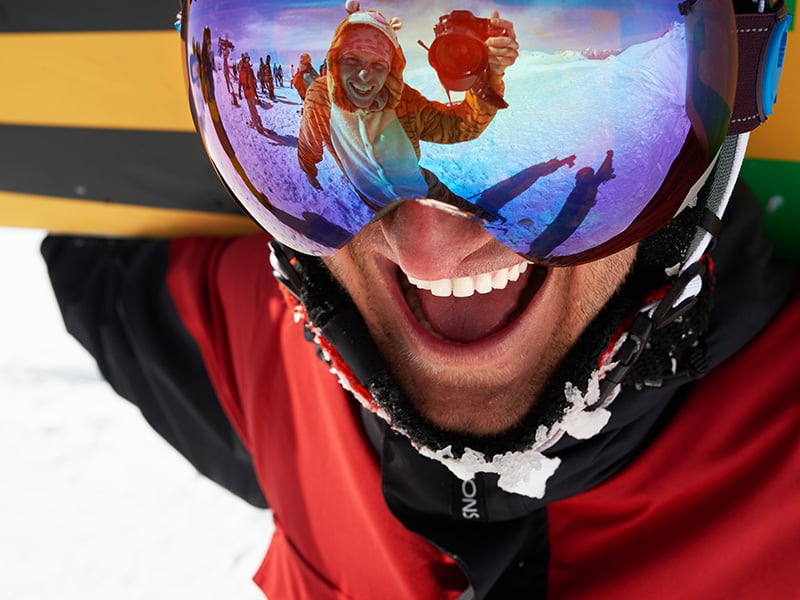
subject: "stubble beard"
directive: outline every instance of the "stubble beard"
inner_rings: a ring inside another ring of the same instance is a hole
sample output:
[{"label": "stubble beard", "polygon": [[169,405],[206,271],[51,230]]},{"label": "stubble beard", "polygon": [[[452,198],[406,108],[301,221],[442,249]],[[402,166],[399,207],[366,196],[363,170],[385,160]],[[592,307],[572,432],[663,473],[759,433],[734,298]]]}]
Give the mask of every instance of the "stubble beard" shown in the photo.
[{"label": "stubble beard", "polygon": [[534,406],[561,359],[569,349],[568,344],[553,339],[545,356],[529,357],[530,368],[519,374],[498,371],[440,370],[425,362],[407,348],[399,337],[379,327],[376,332],[370,323],[373,338],[387,360],[393,374],[411,406],[426,420],[436,427],[452,432],[475,435],[490,435],[504,432],[518,423]]},{"label": "stubble beard", "polygon": [[[593,282],[573,305],[562,308],[557,325],[537,356],[527,355],[524,362],[527,368],[518,373],[495,370],[472,371],[429,364],[410,350],[390,317],[383,316],[382,309],[385,299],[369,286],[362,288],[365,296],[358,298],[351,294],[404,397],[403,401],[393,406],[392,422],[411,422],[421,418],[440,431],[469,436],[491,436],[504,434],[522,421],[535,407],[538,414],[552,415],[559,411],[564,400],[562,391],[552,389],[552,377],[585,328],[607,302],[622,282],[632,266],[635,247],[614,256],[578,267],[587,271],[583,276]],[[356,243],[343,249],[352,261],[359,276],[364,280],[370,271],[371,253],[357,251],[360,244]],[[347,275],[329,264],[331,271],[346,290],[350,289]]]}]

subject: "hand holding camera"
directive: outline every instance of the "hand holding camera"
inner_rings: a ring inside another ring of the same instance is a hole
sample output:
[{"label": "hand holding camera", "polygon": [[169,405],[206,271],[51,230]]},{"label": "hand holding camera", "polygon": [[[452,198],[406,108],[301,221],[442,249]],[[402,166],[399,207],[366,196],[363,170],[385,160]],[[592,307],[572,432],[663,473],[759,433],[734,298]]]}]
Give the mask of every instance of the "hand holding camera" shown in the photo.
[{"label": "hand holding camera", "polygon": [[493,88],[493,84],[498,84],[506,69],[514,63],[520,52],[512,22],[499,18],[499,13],[495,10],[490,18],[480,18],[465,10],[454,10],[440,18],[434,29],[435,38],[428,51],[429,62],[436,71],[443,86],[449,91],[464,91],[471,89],[482,98],[500,108],[507,106],[498,90]]},{"label": "hand holding camera", "polygon": [[516,39],[513,22],[500,18],[498,12],[494,11],[490,20],[491,33],[496,33],[498,34],[487,38],[486,43],[489,52],[488,59],[488,66],[490,73],[502,77],[506,69],[514,64],[519,55],[519,45]]}]

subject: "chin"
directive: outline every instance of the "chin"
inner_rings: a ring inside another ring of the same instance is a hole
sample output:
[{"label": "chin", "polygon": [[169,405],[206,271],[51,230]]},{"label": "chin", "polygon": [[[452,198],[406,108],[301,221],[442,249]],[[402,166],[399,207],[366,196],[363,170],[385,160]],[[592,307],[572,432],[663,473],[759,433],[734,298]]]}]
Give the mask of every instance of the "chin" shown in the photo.
[{"label": "chin", "polygon": [[[420,409],[421,416],[435,427],[451,433],[478,436],[495,436],[508,432],[520,423],[525,413],[519,414],[514,414],[498,406],[497,410],[471,410],[460,407],[449,409],[437,406],[428,410]],[[490,408],[492,403],[488,401]]]},{"label": "chin", "polygon": [[354,106],[360,109],[368,109],[372,103],[372,99],[367,100],[363,98],[354,98],[350,95],[350,99]]},{"label": "chin", "polygon": [[482,436],[502,434],[518,425],[534,406],[537,395],[542,386],[537,384],[532,376],[524,381],[519,381],[496,372],[488,373],[476,373],[466,379],[462,373],[448,382],[448,376],[439,374],[420,378],[419,372],[400,368],[396,373],[398,381],[405,394],[410,409],[416,412],[431,425],[441,430],[461,434]]}]

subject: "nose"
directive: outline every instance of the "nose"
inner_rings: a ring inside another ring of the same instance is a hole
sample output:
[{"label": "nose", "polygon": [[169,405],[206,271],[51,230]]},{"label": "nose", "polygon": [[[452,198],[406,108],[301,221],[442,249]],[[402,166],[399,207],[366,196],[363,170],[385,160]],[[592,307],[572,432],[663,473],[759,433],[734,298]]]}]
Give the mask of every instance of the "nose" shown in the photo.
[{"label": "nose", "polygon": [[370,73],[367,66],[363,66],[358,72],[358,76],[361,80],[365,81],[369,79],[370,75]]},{"label": "nose", "polygon": [[471,218],[440,202],[423,200],[419,201],[407,201],[401,204],[392,212],[379,221],[385,237],[395,256],[397,262],[404,272],[419,278],[432,280],[451,277],[459,275],[458,268],[464,260],[495,240],[481,225]]}]

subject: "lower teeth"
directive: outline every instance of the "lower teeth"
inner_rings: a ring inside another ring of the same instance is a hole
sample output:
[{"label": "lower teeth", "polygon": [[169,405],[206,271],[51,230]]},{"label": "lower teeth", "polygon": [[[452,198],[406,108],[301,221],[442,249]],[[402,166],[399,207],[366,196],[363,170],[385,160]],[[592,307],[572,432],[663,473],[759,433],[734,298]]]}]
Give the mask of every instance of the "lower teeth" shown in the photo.
[{"label": "lower teeth", "polygon": [[417,290],[415,287],[407,283],[404,284],[405,297],[407,304],[417,321],[422,325],[424,329],[435,337],[444,341],[448,341],[434,330],[425,316],[422,310]]}]

